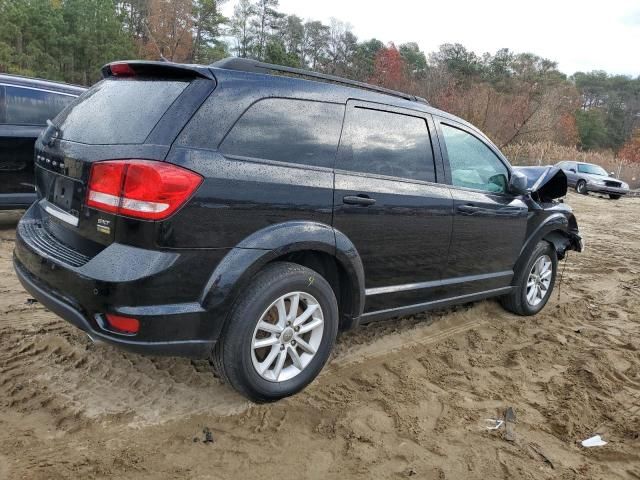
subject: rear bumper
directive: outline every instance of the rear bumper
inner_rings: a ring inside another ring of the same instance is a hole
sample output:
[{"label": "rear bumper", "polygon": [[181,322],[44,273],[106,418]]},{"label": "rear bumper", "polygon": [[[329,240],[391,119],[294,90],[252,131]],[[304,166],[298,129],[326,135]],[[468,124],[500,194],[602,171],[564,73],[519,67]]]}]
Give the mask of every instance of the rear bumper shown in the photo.
[{"label": "rear bumper", "polygon": [[[57,241],[51,234],[47,236],[37,203],[25,213],[17,228],[14,255],[14,268],[24,288],[45,307],[90,335],[93,339],[108,342],[140,353],[186,356],[203,358],[209,355],[219,334],[224,317],[203,307],[199,300],[207,280],[225,251],[171,251],[149,250],[113,243],[94,256],[83,257]],[[140,331],[133,336],[111,331],[103,319],[107,312],[139,319]]]},{"label": "rear bumper", "polygon": [[22,286],[39,302],[48,309],[84,332],[94,341],[104,341],[137,353],[204,358],[210,353],[215,343],[203,340],[181,341],[137,341],[124,337],[119,337],[114,334],[108,334],[95,328],[79,306],[74,305],[71,301],[57,294],[40,282],[23,267],[18,260],[14,258],[14,269]]}]

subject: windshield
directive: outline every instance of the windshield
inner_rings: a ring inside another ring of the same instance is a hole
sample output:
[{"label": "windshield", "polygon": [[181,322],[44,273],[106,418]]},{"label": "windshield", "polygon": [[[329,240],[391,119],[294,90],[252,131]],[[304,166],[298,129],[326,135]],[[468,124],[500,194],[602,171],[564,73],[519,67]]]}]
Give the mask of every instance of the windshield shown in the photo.
[{"label": "windshield", "polygon": [[607,172],[602,168],[596,165],[588,164],[578,164],[578,172],[583,173],[596,175],[603,176],[608,176]]}]

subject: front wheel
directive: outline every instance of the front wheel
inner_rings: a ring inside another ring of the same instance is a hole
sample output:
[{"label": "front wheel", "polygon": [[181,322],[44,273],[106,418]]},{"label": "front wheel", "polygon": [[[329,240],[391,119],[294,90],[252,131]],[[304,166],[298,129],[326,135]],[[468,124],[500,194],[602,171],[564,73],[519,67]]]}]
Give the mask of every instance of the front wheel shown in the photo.
[{"label": "front wheel", "polygon": [[502,305],[508,310],[519,315],[526,316],[535,315],[545,306],[549,299],[555,283],[558,262],[554,247],[549,242],[540,241],[534,249],[528,262],[516,274],[515,290],[501,299]]},{"label": "front wheel", "polygon": [[579,180],[576,185],[576,192],[580,194],[585,195],[588,193],[587,190],[587,186],[586,181],[582,180]]},{"label": "front wheel", "polygon": [[213,352],[214,365],[219,374],[238,391],[253,401],[260,402],[274,401],[297,393],[309,384],[319,373],[328,359],[336,339],[338,327],[338,312],[337,303],[333,290],[326,280],[315,271],[293,263],[277,262],[268,266],[253,279],[234,308],[223,333]]}]

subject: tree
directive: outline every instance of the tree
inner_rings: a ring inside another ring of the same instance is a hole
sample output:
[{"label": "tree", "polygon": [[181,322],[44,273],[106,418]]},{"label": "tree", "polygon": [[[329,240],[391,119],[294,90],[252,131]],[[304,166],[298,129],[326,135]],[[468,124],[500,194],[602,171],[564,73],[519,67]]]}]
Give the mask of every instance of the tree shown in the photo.
[{"label": "tree", "polygon": [[265,56],[264,60],[269,63],[286,66],[297,67],[301,66],[299,63],[300,59],[296,54],[291,52],[287,52],[284,44],[280,39],[272,38],[267,45],[265,51]]},{"label": "tree", "polygon": [[479,74],[481,70],[481,62],[474,52],[469,51],[462,44],[442,44],[438,51],[431,54],[430,59],[431,63],[445,66],[447,70],[453,74],[460,80],[468,81]]},{"label": "tree", "polygon": [[288,56],[290,61],[294,55],[297,57],[296,66],[302,66],[304,63],[303,53],[304,31],[303,20],[295,15],[289,15],[279,20],[278,26],[276,30],[279,39],[282,43],[284,49]]},{"label": "tree", "polygon": [[385,48],[379,50],[375,57],[373,74],[370,80],[371,83],[388,88],[401,90],[407,85],[406,68],[405,62],[400,53],[392,42]]},{"label": "tree", "polygon": [[633,163],[637,163],[640,164],[640,128],[635,131],[633,136],[627,140],[627,141],[623,146],[618,153],[618,157],[619,157]]},{"label": "tree", "polygon": [[235,39],[236,45],[236,56],[245,58],[250,56],[254,39],[254,35],[251,29],[251,20],[256,12],[251,0],[239,0],[234,9],[234,13],[231,19],[231,32]]},{"label": "tree", "polygon": [[354,34],[350,31],[350,25],[343,23],[333,17],[327,31],[326,45],[324,49],[324,57],[322,60],[322,71],[333,75],[344,76],[351,76],[353,59],[357,49],[357,39]]},{"label": "tree", "polygon": [[192,58],[193,40],[192,36],[193,26],[193,2],[189,0],[149,0],[148,33],[151,41],[145,45],[146,55],[151,58],[163,58],[170,61],[184,62]]},{"label": "tree", "polygon": [[325,50],[329,35],[329,28],[318,21],[312,21],[304,23],[304,34],[302,46],[302,53],[305,65],[315,70],[322,59]]},{"label": "tree", "polygon": [[[581,105],[584,129],[581,134],[582,143],[590,148],[606,148],[619,149],[631,136],[633,131],[640,123],[640,78],[635,79],[621,75],[610,76],[604,71],[593,71],[588,73],[578,72],[573,75],[572,79],[582,95],[582,105]],[[597,117],[602,125],[597,129],[591,128],[591,123],[585,121]],[[586,112],[599,111],[586,116]],[[592,134],[597,136],[593,138],[587,138]]]},{"label": "tree", "polygon": [[221,32],[221,25],[226,22],[226,18],[219,12],[219,6],[226,0],[193,0],[193,22],[194,29],[192,53],[190,61],[193,63],[208,63],[219,58],[211,58],[218,56],[218,52],[225,53],[227,49],[219,39]]},{"label": "tree", "polygon": [[59,0],[54,2],[50,0],[0,0],[0,70],[9,72],[79,83],[88,84],[99,78],[99,67],[110,61],[135,57],[134,42],[124,26],[123,15],[117,2],[110,0]]},{"label": "tree", "polygon": [[591,109],[586,111],[582,110],[576,112],[576,119],[581,147],[585,149],[592,149],[605,148],[607,143],[607,131],[604,113],[597,109]]},{"label": "tree", "polygon": [[284,16],[276,10],[280,0],[257,0],[254,6],[255,13],[257,17],[253,20],[252,25],[256,32],[256,56],[260,59],[264,59],[266,45],[267,45],[271,31],[278,21],[278,20]]},{"label": "tree", "polygon": [[374,64],[377,53],[384,48],[384,44],[380,40],[374,39],[357,44],[353,60],[353,71],[352,76],[357,80],[366,81],[373,76],[374,70]]},{"label": "tree", "polygon": [[417,43],[413,42],[406,43],[399,46],[399,51],[403,58],[412,75],[416,76],[420,76],[424,74],[427,68],[427,60],[425,54],[420,49]]}]

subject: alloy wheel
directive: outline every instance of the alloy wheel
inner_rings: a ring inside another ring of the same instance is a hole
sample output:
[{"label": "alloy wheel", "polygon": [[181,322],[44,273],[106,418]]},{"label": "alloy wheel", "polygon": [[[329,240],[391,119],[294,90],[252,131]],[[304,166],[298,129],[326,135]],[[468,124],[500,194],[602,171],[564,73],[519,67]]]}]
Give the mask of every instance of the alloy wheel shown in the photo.
[{"label": "alloy wheel", "polygon": [[258,321],[252,337],[251,352],[253,365],[257,373],[266,380],[273,382],[283,382],[296,376],[304,370],[314,358],[321,344],[324,330],[324,318],[322,309],[318,301],[311,295],[305,292],[296,291],[288,293],[278,298],[267,308]]},{"label": "alloy wheel", "polygon": [[548,294],[551,282],[553,270],[553,265],[550,257],[546,254],[539,257],[533,265],[529,274],[526,287],[526,298],[529,305],[536,307],[543,301]]}]

